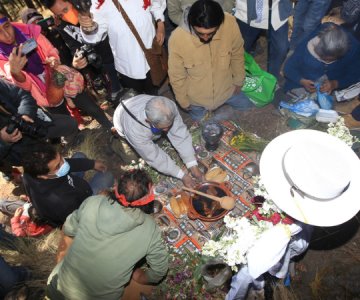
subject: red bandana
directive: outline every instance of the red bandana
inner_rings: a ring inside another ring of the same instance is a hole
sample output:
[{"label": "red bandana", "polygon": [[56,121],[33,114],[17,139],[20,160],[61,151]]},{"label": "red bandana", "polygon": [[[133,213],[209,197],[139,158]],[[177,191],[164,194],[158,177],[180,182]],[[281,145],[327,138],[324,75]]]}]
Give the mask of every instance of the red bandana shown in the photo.
[{"label": "red bandana", "polygon": [[146,10],[151,4],[151,0],[143,0],[144,5],[143,3],[143,9]]},{"label": "red bandana", "polygon": [[100,9],[100,8],[103,4],[105,1],[106,0],[98,0],[98,5],[97,3],[96,9]]},{"label": "red bandana", "polygon": [[119,194],[118,191],[118,187],[116,184],[115,189],[115,195],[117,199],[122,205],[126,207],[131,206],[129,207],[143,206],[155,200],[155,197],[153,189],[150,184],[149,186],[149,193],[143,197],[135,201],[131,202],[127,202],[126,198],[123,194]]}]

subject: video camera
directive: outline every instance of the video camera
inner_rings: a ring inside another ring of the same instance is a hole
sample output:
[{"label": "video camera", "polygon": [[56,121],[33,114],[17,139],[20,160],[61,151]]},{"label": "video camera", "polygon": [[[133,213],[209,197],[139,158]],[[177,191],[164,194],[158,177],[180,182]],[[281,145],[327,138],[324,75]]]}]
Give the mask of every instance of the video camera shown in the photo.
[{"label": "video camera", "polygon": [[78,11],[81,13],[89,13],[91,8],[92,2],[91,0],[72,0],[70,1],[76,9]]},{"label": "video camera", "polygon": [[77,56],[80,57],[86,57],[88,63],[97,69],[101,68],[102,64],[102,59],[100,55],[96,53],[96,52],[93,46],[89,44],[86,44],[82,45],[77,53]]},{"label": "video camera", "polygon": [[12,116],[11,116],[7,126],[6,132],[7,134],[11,134],[17,129],[21,132],[30,136],[38,138],[42,138],[46,137],[47,133],[47,129],[45,126],[38,124],[28,122],[22,119],[21,115],[14,115]]},{"label": "video camera", "polygon": [[[85,15],[91,16],[90,12],[91,4],[92,6],[92,1],[90,0],[70,0],[70,1],[78,12]],[[98,28],[98,24],[95,22],[92,23],[94,24],[90,27],[82,27],[83,32],[86,34],[92,34],[97,32]]]}]

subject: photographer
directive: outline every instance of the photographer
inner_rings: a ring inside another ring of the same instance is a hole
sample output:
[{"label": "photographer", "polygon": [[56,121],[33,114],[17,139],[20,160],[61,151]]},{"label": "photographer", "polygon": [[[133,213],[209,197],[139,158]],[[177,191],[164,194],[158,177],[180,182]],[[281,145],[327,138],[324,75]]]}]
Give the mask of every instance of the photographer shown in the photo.
[{"label": "photographer", "polygon": [[30,8],[24,8],[20,14],[21,19],[24,24],[28,24],[39,25],[41,28],[41,32],[51,43],[59,52],[59,55],[61,63],[71,67],[72,63],[72,55],[67,45],[66,45],[55,24],[55,18],[51,17],[45,19],[36,9]]},{"label": "photographer", "polygon": [[[78,13],[74,8],[70,1],[62,0],[44,0],[43,2],[46,7],[52,11],[56,18],[59,18],[59,23],[57,29],[73,55],[73,59],[72,66],[77,69],[80,70],[87,80],[95,81],[93,85],[95,90],[97,89],[97,80],[101,74],[106,73],[110,79],[111,91],[111,101],[117,101],[117,99],[120,95],[121,87],[114,64],[114,58],[109,43],[108,37],[94,45],[86,44],[81,34],[78,18]],[[95,79],[89,78],[92,74]]]},{"label": "photographer", "polygon": [[[3,80],[0,80],[0,165],[0,170],[8,176],[9,168],[6,171],[6,167],[13,165],[18,166],[22,166],[21,154],[25,146],[28,146],[37,143],[39,139],[54,138],[58,138],[62,136],[69,136],[77,132],[77,122],[69,116],[63,115],[52,115],[51,117],[38,107],[31,94]],[[5,167],[5,161],[9,165]]]},{"label": "photographer", "polygon": [[[0,46],[0,74],[21,88],[30,92],[39,106],[44,107],[52,113],[70,115],[66,105],[70,103],[64,100],[64,88],[58,85],[56,81],[56,70],[60,63],[57,49],[40,33],[41,27],[36,25],[10,22],[5,12],[0,11]],[[86,91],[82,91],[75,96],[72,100],[74,105],[78,108],[85,114],[94,118],[100,124],[110,132],[112,125],[105,114]]]}]

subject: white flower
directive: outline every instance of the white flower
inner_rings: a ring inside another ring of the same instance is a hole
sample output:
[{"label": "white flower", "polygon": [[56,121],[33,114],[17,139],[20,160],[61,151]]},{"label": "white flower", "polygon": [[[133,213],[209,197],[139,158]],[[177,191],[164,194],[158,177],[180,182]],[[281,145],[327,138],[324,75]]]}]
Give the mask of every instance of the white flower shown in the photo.
[{"label": "white flower", "polygon": [[336,137],[343,141],[350,147],[355,143],[360,141],[355,137],[351,135],[350,131],[346,126],[344,120],[344,118],[340,117],[339,117],[337,122],[335,123],[329,123],[328,126],[327,133],[331,135]]}]

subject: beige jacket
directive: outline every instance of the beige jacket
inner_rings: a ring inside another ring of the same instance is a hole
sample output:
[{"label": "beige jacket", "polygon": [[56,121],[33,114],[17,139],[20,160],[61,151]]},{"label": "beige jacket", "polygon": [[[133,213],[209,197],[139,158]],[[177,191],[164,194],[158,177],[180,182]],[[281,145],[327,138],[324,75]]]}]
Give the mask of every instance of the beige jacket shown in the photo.
[{"label": "beige jacket", "polygon": [[190,105],[200,106],[210,110],[214,110],[226,102],[232,95],[236,86],[242,86],[245,75],[244,66],[244,57],[243,40],[235,18],[225,12],[225,20],[209,44],[203,44],[195,34],[190,33],[188,27],[178,27],[172,34],[169,41],[169,72],[170,82],[174,91],[177,100],[181,107],[186,108]]}]

